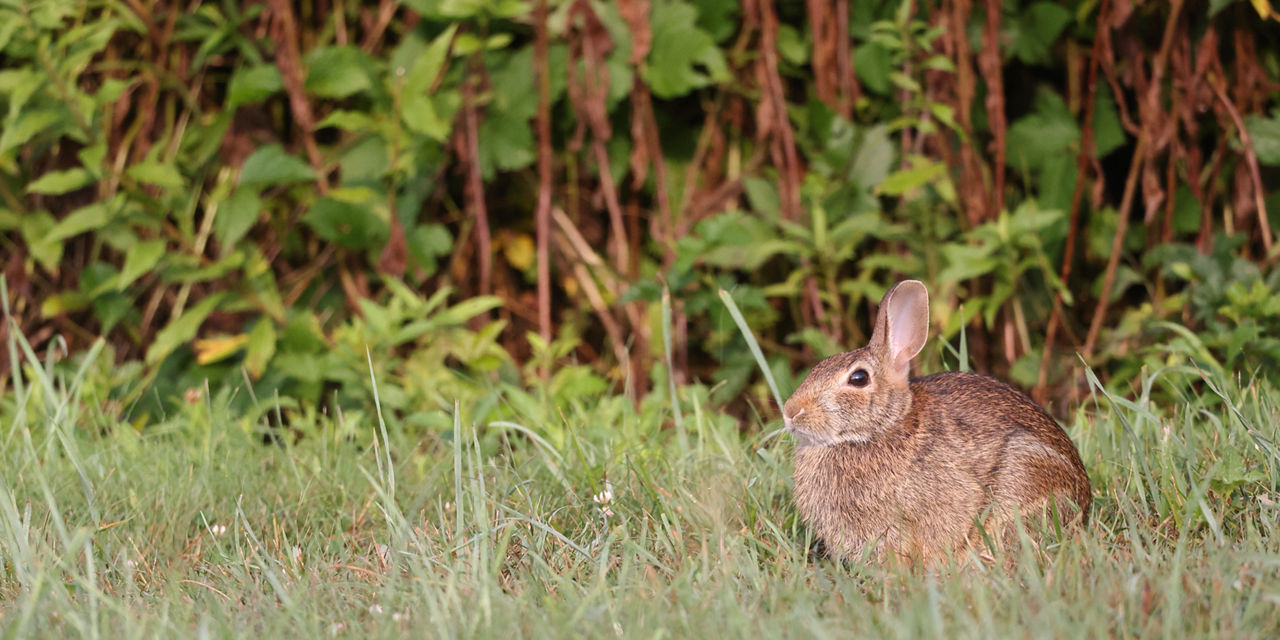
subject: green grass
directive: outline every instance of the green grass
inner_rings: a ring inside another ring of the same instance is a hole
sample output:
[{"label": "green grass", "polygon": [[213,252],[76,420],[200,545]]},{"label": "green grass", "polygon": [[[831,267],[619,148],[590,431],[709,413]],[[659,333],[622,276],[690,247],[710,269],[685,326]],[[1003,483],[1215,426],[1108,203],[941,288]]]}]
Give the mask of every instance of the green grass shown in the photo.
[{"label": "green grass", "polygon": [[256,420],[226,413],[223,395],[201,397],[140,434],[105,411],[88,382],[26,353],[26,377],[0,401],[0,629],[5,637],[294,637],[473,636],[506,638],[560,636],[689,637],[1003,637],[1138,636],[1267,637],[1280,627],[1278,391],[1185,370],[1167,370],[1136,381],[1137,400],[1099,395],[1067,423],[1095,482],[1096,499],[1090,528],[1005,571],[964,570],[925,576],[875,567],[847,567],[810,555],[811,539],[790,503],[790,441],[765,437],[777,424],[742,425],[707,406],[705,388],[681,389],[684,431],[674,430],[670,398],[654,398],[639,410],[607,394],[552,410],[562,424],[512,423],[438,431],[409,430],[391,417],[303,416],[280,444],[265,444]]}]

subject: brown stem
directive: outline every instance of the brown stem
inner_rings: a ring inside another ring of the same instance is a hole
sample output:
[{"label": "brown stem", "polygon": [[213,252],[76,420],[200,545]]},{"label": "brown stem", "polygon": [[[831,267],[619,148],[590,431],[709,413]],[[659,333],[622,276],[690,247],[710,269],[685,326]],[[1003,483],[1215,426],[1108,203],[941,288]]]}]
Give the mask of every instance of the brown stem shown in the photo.
[{"label": "brown stem", "polygon": [[1257,159],[1250,136],[1237,109],[1227,96],[1222,86],[1221,78],[1212,78],[1208,83],[1235,124],[1243,147],[1246,160],[1254,186],[1254,198],[1259,227],[1262,237],[1265,252],[1270,259],[1272,251],[1272,236],[1266,211],[1266,207],[1264,199],[1264,188]]},{"label": "brown stem", "polygon": [[[1069,213],[1068,234],[1065,243],[1059,278],[1063,286],[1068,286],[1073,264],[1079,224],[1079,215],[1090,159],[1094,154],[1094,139],[1093,122],[1095,110],[1099,60],[1102,55],[1102,39],[1100,34],[1095,39],[1090,57],[1087,95],[1085,99],[1085,111],[1080,150],[1078,156],[1076,181],[1073,190]],[[1057,290],[1054,295],[1053,308],[1048,322],[1036,386],[1032,395],[1042,405],[1046,400],[1048,368],[1062,312],[1063,301],[1061,291]],[[1102,0],[1099,12],[1100,17],[1108,15],[1110,0]],[[1100,20],[1098,29],[1110,29],[1104,21]]]},{"label": "brown stem", "polygon": [[801,170],[793,134],[787,113],[787,105],[778,66],[777,37],[779,27],[777,17],[771,0],[755,0],[760,15],[761,29],[761,51],[763,63],[763,79],[764,101],[773,117],[770,126],[774,129],[775,143],[780,162],[783,218],[796,221],[802,210],[800,196]]},{"label": "brown stem", "polygon": [[[549,246],[550,216],[552,193],[552,161],[550,111],[550,86],[548,62],[548,36],[546,0],[537,0],[536,11],[535,64],[538,82],[539,100],[536,123],[538,142],[538,153],[537,168],[539,180],[539,190],[536,214],[536,236],[538,271],[537,280],[537,291],[539,335],[545,342],[550,342],[552,334],[550,300]],[[545,377],[549,372],[542,370],[541,374]]]},{"label": "brown stem", "polygon": [[[1090,359],[1105,315],[1126,232],[1138,176],[1142,167],[1148,144],[1149,128],[1143,127],[1139,135],[1120,207],[1116,233],[1104,276],[1103,285],[1085,341],[1082,354],[1086,360]],[[1170,14],[1167,20],[1160,49],[1154,62],[1148,92],[1155,94],[1160,90],[1169,52],[1182,6],[1182,0],[1172,0]],[[1149,95],[1145,99],[1152,103],[1159,103]]]},{"label": "brown stem", "polygon": [[293,116],[302,132],[302,139],[311,166],[317,174],[317,187],[322,195],[327,194],[328,184],[323,159],[320,154],[314,135],[315,122],[311,106],[305,92],[303,72],[298,42],[298,32],[292,4],[286,0],[269,0],[272,13],[276,16],[279,32],[277,39],[277,66],[279,67]]},{"label": "brown stem", "polygon": [[834,29],[836,25],[830,14],[831,8],[829,0],[806,0],[806,6],[812,37],[812,68],[816,93],[819,99],[833,109],[837,108],[837,90],[838,72],[831,68],[837,49],[837,34]]},{"label": "brown stem", "polygon": [[475,231],[476,235],[479,267],[479,295],[488,295],[491,290],[491,235],[482,177],[479,151],[478,120],[474,87],[475,80],[469,78],[463,81],[464,120],[466,151],[468,167],[468,189],[472,207],[472,211],[476,221]]},{"label": "brown stem", "polygon": [[1004,191],[1006,146],[1005,142],[1006,124],[1003,81],[999,49],[1001,1],[997,0],[986,0],[986,18],[983,39],[983,50],[979,55],[979,64],[982,69],[987,85],[986,105],[990,127],[993,135],[993,144],[995,152],[993,193],[991,195],[988,218],[995,219],[1004,208]]},{"label": "brown stem", "polygon": [[1140,136],[1136,145],[1119,210],[1119,217],[1104,277],[1103,284],[1082,351],[1084,359],[1088,361],[1091,357],[1106,311],[1128,225],[1138,178],[1143,161],[1146,143],[1145,134]]},{"label": "brown stem", "polygon": [[836,58],[839,88],[839,97],[837,105],[837,110],[843,118],[851,119],[853,107],[860,97],[860,87],[855,75],[854,65],[851,55],[852,44],[849,32],[850,0],[836,0],[836,31],[837,35]]}]

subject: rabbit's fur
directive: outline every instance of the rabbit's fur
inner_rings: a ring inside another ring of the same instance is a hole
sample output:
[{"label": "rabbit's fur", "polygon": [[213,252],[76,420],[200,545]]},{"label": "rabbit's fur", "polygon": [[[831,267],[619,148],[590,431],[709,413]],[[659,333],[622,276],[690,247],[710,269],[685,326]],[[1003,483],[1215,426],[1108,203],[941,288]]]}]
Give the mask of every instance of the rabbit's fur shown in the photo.
[{"label": "rabbit's fur", "polygon": [[1048,514],[1055,505],[1062,524],[1086,520],[1092,492],[1080,456],[1065,431],[1040,407],[1015,388],[984,375],[951,372],[909,380],[910,363],[926,343],[929,324],[928,293],[922,282],[908,280],[895,285],[883,297],[868,346],[833,356],[817,364],[784,406],[786,428],[796,437],[795,497],[799,510],[833,556],[848,560],[882,560],[887,552],[908,563],[929,562],[963,550],[966,545],[982,546],[979,530],[1009,540],[1016,513],[1025,519]]}]

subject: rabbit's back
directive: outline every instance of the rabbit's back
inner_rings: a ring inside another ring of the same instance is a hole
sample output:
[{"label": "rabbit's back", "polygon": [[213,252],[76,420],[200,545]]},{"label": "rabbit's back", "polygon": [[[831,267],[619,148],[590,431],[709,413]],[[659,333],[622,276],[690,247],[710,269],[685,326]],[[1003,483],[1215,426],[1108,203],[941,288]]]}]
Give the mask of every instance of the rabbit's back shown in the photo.
[{"label": "rabbit's back", "polygon": [[946,442],[950,450],[942,453],[942,459],[964,466],[986,487],[995,501],[1007,509],[1017,506],[1025,511],[1038,506],[1052,496],[1070,498],[1085,515],[1092,499],[1088,478],[1076,448],[1064,430],[1038,405],[1018,389],[996,379],[975,373],[947,372],[911,380],[914,420],[927,431],[936,430],[934,442]]}]

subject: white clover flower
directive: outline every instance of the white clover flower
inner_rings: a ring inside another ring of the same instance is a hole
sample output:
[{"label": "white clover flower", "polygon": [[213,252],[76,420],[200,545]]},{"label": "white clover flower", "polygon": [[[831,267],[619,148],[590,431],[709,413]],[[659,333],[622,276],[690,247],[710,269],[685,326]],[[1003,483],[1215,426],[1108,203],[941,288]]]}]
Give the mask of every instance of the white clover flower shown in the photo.
[{"label": "white clover flower", "polygon": [[210,530],[213,535],[217,536],[221,536],[226,532],[227,528],[224,524],[215,524],[210,526]]},{"label": "white clover flower", "polygon": [[369,611],[371,614],[380,615],[383,613],[383,609],[380,605],[375,603],[369,607]]},{"label": "white clover flower", "polygon": [[601,506],[604,515],[610,516],[615,514],[608,506],[613,498],[612,484],[606,479],[604,490],[591,496],[594,502]]},{"label": "white clover flower", "polygon": [[593,495],[593,501],[598,504],[605,505],[611,501],[613,497],[612,486],[610,482],[606,480],[604,490],[601,492]]}]

